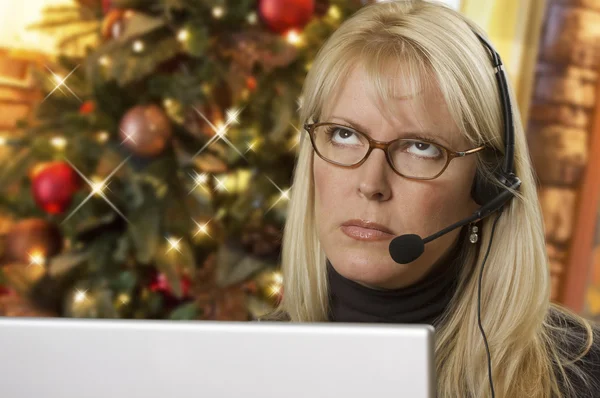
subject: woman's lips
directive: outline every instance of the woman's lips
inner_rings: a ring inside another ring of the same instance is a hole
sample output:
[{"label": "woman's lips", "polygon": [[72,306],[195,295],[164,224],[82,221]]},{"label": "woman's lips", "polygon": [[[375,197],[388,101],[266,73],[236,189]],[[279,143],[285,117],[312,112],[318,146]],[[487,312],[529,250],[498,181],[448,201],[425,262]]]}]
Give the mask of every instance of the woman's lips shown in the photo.
[{"label": "woman's lips", "polygon": [[345,226],[340,226],[342,232],[348,236],[357,240],[368,241],[372,241],[387,240],[391,239],[395,236],[393,235],[379,230],[361,227],[353,225],[349,225]]}]

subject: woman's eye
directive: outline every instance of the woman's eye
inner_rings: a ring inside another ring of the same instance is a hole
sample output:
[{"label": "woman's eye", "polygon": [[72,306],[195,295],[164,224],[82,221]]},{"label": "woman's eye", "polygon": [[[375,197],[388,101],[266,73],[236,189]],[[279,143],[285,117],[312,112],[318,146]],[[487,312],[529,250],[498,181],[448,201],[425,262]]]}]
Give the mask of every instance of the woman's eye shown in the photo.
[{"label": "woman's eye", "polygon": [[360,143],[355,133],[351,131],[339,128],[335,128],[330,132],[331,140],[336,143],[343,144],[355,144]]},{"label": "woman's eye", "polygon": [[408,148],[407,151],[412,154],[421,157],[435,159],[441,156],[441,151],[438,147],[433,144],[427,142],[417,141],[413,141],[408,144]]}]

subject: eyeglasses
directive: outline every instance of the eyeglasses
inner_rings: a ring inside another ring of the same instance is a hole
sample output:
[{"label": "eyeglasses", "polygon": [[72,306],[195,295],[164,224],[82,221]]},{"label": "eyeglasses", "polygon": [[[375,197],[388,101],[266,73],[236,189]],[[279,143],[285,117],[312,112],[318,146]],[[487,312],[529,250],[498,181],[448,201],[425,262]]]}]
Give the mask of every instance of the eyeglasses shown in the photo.
[{"label": "eyeglasses", "polygon": [[314,149],[318,156],[330,163],[348,168],[356,168],[364,163],[374,148],[382,149],[385,153],[387,160],[394,172],[405,178],[419,180],[431,180],[437,178],[443,173],[454,158],[463,157],[476,153],[486,148],[484,145],[464,151],[457,152],[426,139],[417,138],[397,139],[388,142],[378,141],[359,131],[350,127],[333,123],[323,122],[321,123],[307,123],[303,126],[309,135]]}]

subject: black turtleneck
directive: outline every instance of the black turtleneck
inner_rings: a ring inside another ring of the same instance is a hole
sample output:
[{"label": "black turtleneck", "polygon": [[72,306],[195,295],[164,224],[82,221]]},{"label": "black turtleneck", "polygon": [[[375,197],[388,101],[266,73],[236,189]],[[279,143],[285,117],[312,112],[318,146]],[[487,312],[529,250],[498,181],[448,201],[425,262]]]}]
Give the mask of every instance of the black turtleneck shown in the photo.
[{"label": "black turtleneck", "polygon": [[327,272],[329,284],[330,316],[329,320],[335,322],[403,323],[421,323],[434,325],[439,316],[445,311],[455,291],[460,268],[462,264],[461,248],[464,240],[464,230],[453,249],[424,276],[417,282],[405,288],[380,290],[367,287],[351,280],[339,274],[327,258]]}]

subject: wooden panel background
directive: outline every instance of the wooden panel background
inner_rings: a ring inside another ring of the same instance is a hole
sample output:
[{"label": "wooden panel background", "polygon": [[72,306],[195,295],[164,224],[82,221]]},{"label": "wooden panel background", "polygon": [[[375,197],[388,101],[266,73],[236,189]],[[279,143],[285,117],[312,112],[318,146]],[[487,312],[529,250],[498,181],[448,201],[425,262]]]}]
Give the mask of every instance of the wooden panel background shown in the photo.
[{"label": "wooden panel background", "polygon": [[589,186],[590,178],[595,178],[589,167],[595,167],[592,159],[599,153],[589,145],[597,135],[598,94],[600,63],[600,0],[547,0],[540,40],[535,79],[533,87],[527,130],[532,159],[539,182],[539,195],[544,215],[548,253],[551,261],[552,287],[552,299],[581,313],[584,293],[581,283],[589,277],[592,231],[585,233],[585,217],[595,219],[598,200],[582,214],[582,199],[594,193]]}]

